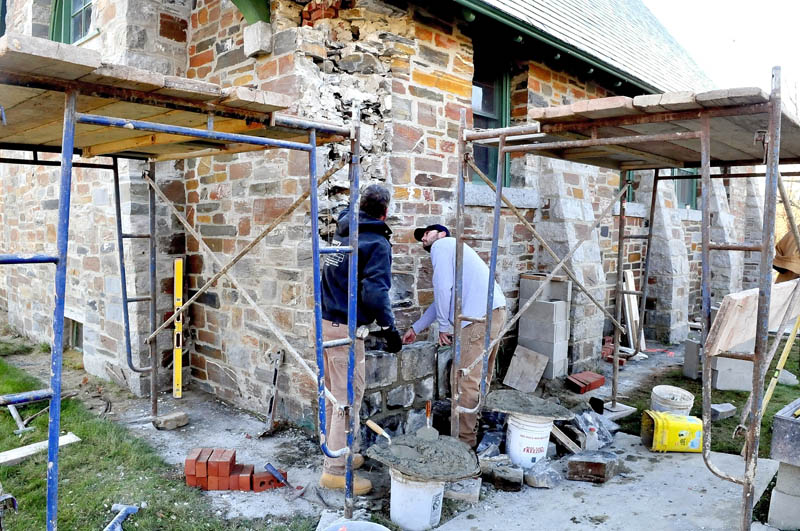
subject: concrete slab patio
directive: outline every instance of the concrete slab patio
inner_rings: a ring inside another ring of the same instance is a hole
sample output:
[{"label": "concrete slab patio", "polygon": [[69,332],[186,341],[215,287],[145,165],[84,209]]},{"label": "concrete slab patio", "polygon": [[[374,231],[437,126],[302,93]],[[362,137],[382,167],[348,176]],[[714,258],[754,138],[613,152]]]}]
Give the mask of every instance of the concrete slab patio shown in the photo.
[{"label": "concrete slab patio", "polygon": [[[524,488],[521,492],[504,492],[494,491],[471,510],[465,511],[438,528],[443,531],[534,530],[637,530],[660,531],[725,530],[738,528],[741,500],[741,487],[713,476],[706,467],[700,454],[652,453],[642,446],[639,437],[618,432],[610,450],[620,455],[625,471],[602,485],[565,480],[553,489]],[[760,497],[777,471],[778,462],[768,459],[759,459],[756,487],[756,500]],[[744,467],[742,458],[736,455],[712,453],[713,461],[727,472],[741,475]],[[556,463],[563,471],[564,463]]]}]

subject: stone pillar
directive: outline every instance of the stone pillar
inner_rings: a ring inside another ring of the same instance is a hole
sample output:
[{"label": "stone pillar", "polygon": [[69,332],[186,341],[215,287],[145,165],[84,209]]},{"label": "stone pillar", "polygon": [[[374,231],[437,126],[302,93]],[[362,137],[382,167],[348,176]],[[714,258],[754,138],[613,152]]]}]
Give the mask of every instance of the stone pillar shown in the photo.
[{"label": "stone pillar", "polygon": [[[718,305],[724,296],[742,290],[742,275],[744,263],[744,257],[742,251],[711,251],[710,255],[711,265],[711,278],[710,285],[712,305]],[[711,241],[717,243],[737,243],[735,225],[735,217],[731,214],[728,202],[726,190],[721,179],[712,179],[711,193],[709,193],[711,225]]]},{"label": "stone pillar", "polygon": [[[605,280],[597,231],[590,231],[595,219],[591,197],[588,191],[588,174],[598,171],[593,167],[530,155],[530,159],[537,162],[539,178],[536,182],[543,205],[535,226],[559,257],[565,256],[578,242],[587,239],[566,264],[599,302],[603,301]],[[571,372],[578,372],[587,368],[593,368],[600,352],[604,320],[604,315],[579,288],[573,286],[573,299],[571,305],[571,321],[570,352]],[[549,272],[557,262],[538,244],[534,256],[534,263],[539,271]]]},{"label": "stone pillar", "polygon": [[[663,181],[659,187],[656,203],[656,212],[650,229],[653,233],[651,242],[648,297],[646,301],[645,336],[667,343],[677,343],[686,339],[688,332],[688,317],[689,269],[685,238],[680,211],[674,208],[676,201],[674,189],[670,181]],[[653,172],[642,172],[641,182],[637,191],[637,200],[649,206],[651,202],[653,186]]]}]

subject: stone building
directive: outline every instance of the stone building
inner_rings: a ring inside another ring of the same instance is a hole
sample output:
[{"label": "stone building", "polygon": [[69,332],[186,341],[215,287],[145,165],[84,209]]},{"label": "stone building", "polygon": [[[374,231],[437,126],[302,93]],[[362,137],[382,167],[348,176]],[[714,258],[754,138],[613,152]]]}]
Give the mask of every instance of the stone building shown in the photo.
[{"label": "stone building", "polygon": [[[466,0],[427,2],[392,0],[272,0],[261,21],[246,21],[242,12],[258,2],[222,0],[93,0],[77,12],[63,11],[64,29],[53,28],[51,0],[5,0],[5,31],[56,39],[100,52],[104,61],[226,86],[248,86],[289,96],[290,113],[344,124],[358,107],[362,133],[362,180],[386,183],[393,193],[388,223],[393,227],[393,299],[399,328],[407,327],[432,300],[430,260],[411,236],[415,226],[454,222],[459,115],[465,109],[470,127],[497,127],[526,122],[532,109],[599,97],[711,88],[707,78],[640,1],[598,0],[588,12],[573,1],[550,3]],[[525,154],[499,163],[491,147],[477,147],[475,157],[490,177],[501,163],[507,195],[561,255],[580,240],[591,237],[567,263],[598,299],[613,309],[616,278],[616,222],[611,218],[592,234],[589,229],[620,187],[621,173],[582,164],[579,149],[568,162]],[[158,184],[225,263],[307,188],[308,162],[305,153],[271,150],[157,164]],[[100,170],[75,171],[67,305],[72,343],[82,348],[88,372],[112,379],[141,394],[148,389],[147,376],[129,372],[125,362],[111,179]],[[267,353],[281,347],[229,283],[222,280],[191,309],[185,350],[193,384],[247,409],[262,412],[272,376],[265,369]],[[654,232],[651,292],[645,324],[648,336],[672,343],[685,339],[689,320],[699,312],[700,219],[697,180],[659,186]],[[234,268],[249,293],[313,364],[310,222],[302,208]],[[47,168],[6,166],[0,169],[0,247],[8,252],[41,251],[54,247],[58,172]],[[437,368],[432,344],[419,344],[396,355],[373,351],[368,357],[368,390],[363,413],[390,415],[398,427],[414,407],[443,391],[442,360]],[[0,268],[0,306],[8,308],[11,324],[27,335],[43,340],[51,335],[51,273],[44,268]],[[715,241],[760,241],[761,200],[757,184],[742,179],[714,183],[712,236]],[[171,257],[186,256],[189,292],[203,284],[216,270],[163,204],[158,209],[159,313],[171,312]],[[516,305],[520,272],[547,271],[553,264],[513,215],[502,212],[497,277],[513,309]],[[575,289],[571,307],[570,368],[576,371],[595,365],[608,324],[587,297]],[[315,384],[288,359],[280,380],[280,415],[308,428],[315,425]],[[466,238],[483,256],[489,256],[493,194],[475,178],[467,187]],[[147,189],[141,178],[144,163],[122,162],[123,225],[133,233],[147,229]],[[715,252],[713,298],[754,285],[757,257]],[[645,232],[652,189],[652,171],[632,174],[636,189],[627,208],[628,226]],[[324,227],[346,203],[347,175],[343,169],[320,192]],[[126,254],[130,292],[146,291],[148,279],[146,249],[135,242]],[[147,365],[147,312],[142,308],[132,312],[135,363]],[[325,172],[349,153],[346,143],[332,143],[319,150],[318,168]],[[639,277],[645,250],[640,239],[626,246],[626,265]],[[159,341],[160,364],[167,369],[171,362],[171,337],[165,333]]]}]

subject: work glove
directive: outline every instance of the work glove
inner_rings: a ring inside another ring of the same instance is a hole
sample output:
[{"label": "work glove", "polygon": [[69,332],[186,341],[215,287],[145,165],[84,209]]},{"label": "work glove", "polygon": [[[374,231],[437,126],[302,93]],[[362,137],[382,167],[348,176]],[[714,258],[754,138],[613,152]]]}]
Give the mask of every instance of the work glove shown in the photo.
[{"label": "work glove", "polygon": [[396,327],[393,325],[380,329],[382,330],[372,332],[372,335],[383,339],[386,343],[386,352],[393,353],[399,352],[402,348],[402,339],[400,334]]}]

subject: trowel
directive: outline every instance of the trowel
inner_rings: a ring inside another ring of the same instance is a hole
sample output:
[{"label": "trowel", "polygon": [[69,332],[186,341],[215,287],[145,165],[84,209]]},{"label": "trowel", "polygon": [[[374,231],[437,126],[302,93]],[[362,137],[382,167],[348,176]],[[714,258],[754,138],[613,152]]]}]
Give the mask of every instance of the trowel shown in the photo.
[{"label": "trowel", "polygon": [[438,439],[439,435],[438,431],[432,427],[432,421],[431,402],[429,399],[426,403],[426,426],[417,430],[415,436],[423,440],[434,441]]},{"label": "trowel", "polygon": [[380,436],[385,437],[388,441],[391,446],[391,437],[381,427],[371,420],[367,420],[366,423],[367,426]]}]

